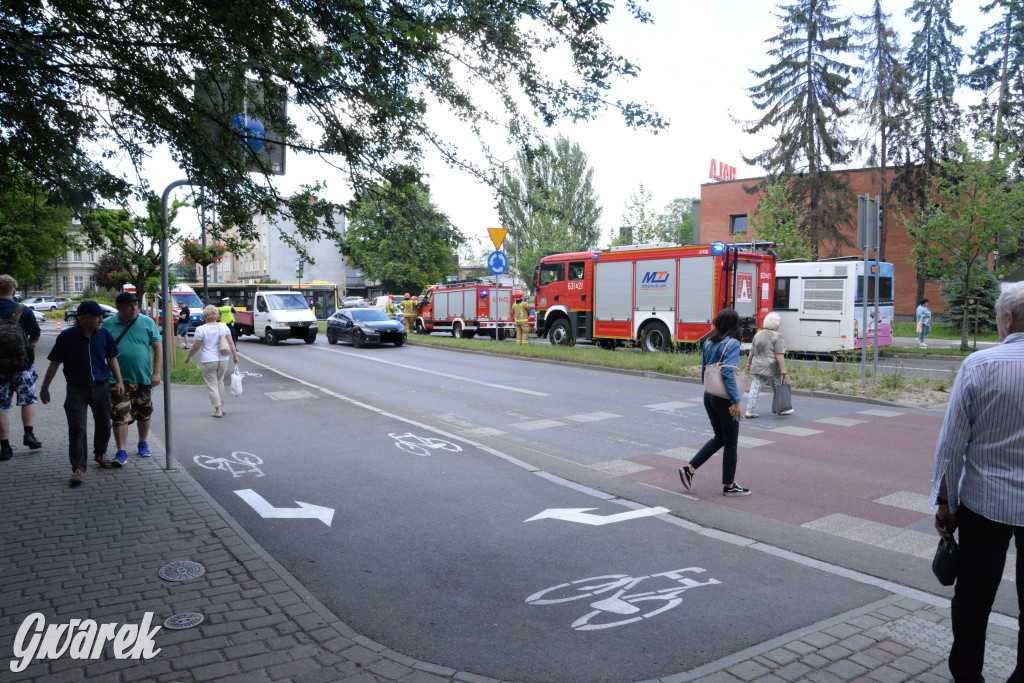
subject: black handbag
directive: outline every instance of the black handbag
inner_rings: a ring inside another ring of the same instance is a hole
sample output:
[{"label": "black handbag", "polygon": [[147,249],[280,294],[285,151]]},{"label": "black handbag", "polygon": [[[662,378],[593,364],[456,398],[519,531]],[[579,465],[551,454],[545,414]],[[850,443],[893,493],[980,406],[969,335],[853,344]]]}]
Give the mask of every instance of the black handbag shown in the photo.
[{"label": "black handbag", "polygon": [[955,540],[951,539],[950,540],[940,539],[932,564],[932,570],[936,577],[942,585],[947,586],[953,585],[957,577],[958,562],[959,554],[959,547]]}]

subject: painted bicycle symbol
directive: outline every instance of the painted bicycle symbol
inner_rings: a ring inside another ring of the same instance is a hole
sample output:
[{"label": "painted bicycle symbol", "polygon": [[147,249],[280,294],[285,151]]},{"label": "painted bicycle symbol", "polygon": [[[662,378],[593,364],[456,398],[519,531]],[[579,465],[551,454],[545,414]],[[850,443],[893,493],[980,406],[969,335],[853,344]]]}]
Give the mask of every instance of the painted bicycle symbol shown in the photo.
[{"label": "painted bicycle symbol", "polygon": [[[616,574],[591,577],[557,585],[538,592],[526,598],[526,603],[533,605],[548,605],[587,599],[607,594],[608,596],[590,603],[592,610],[572,623],[572,628],[581,631],[606,629],[635,622],[655,616],[678,606],[682,601],[681,594],[688,589],[721,583],[713,577],[701,582],[685,574],[702,574],[707,570],[697,567],[690,567],[644,576],[635,577],[623,574]],[[656,584],[673,583],[669,587],[639,592],[629,592],[641,583],[650,580]]]},{"label": "painted bicycle symbol", "polygon": [[265,476],[258,466],[263,464],[262,458],[250,453],[238,451],[231,454],[230,458],[209,456],[201,454],[193,457],[194,462],[201,467],[212,470],[221,470],[230,472],[235,478],[254,473],[257,478]]},{"label": "painted bicycle symbol", "polygon": [[409,433],[401,434],[389,433],[388,436],[396,440],[396,446],[403,450],[413,454],[426,457],[430,455],[432,450],[438,449],[453,452],[462,452],[461,447],[451,442],[436,438],[422,437]]}]

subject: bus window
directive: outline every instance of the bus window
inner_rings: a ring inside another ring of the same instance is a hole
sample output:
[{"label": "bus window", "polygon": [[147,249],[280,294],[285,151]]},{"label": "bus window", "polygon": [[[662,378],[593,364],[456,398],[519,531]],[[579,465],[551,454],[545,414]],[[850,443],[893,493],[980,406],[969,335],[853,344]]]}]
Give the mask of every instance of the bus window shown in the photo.
[{"label": "bus window", "polygon": [[574,281],[583,280],[585,275],[585,261],[575,261],[568,264],[568,281]]},{"label": "bus window", "polygon": [[782,277],[775,280],[775,285],[773,305],[773,310],[791,310],[790,299],[790,291],[791,293],[790,283],[793,278],[788,278]]},{"label": "bus window", "polygon": [[[879,277],[879,303],[893,303],[893,278],[888,276]],[[869,303],[874,301],[875,297],[875,277],[869,275],[868,282],[868,299]],[[863,289],[863,277],[857,277],[856,303],[860,303],[862,299]]]},{"label": "bus window", "polygon": [[565,262],[559,262],[555,263],[546,263],[541,265],[539,277],[539,286],[543,287],[554,282],[563,281],[565,276]]}]

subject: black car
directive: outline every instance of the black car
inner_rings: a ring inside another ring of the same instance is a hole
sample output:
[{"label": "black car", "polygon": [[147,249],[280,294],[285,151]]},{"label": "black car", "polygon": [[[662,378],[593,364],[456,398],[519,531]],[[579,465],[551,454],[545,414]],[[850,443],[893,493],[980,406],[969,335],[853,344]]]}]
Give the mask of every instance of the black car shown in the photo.
[{"label": "black car", "polygon": [[336,344],[340,341],[349,341],[357,348],[370,343],[393,343],[396,347],[404,344],[406,340],[406,332],[402,324],[391,319],[382,311],[372,308],[346,308],[335,313],[327,320],[326,335],[329,343]]},{"label": "black car", "polygon": [[[77,325],[78,319],[77,315],[78,303],[75,303],[67,307],[64,312],[64,321],[69,325]],[[103,317],[104,321],[108,317],[117,313],[117,309],[105,304],[99,303],[100,308],[103,310]]]}]

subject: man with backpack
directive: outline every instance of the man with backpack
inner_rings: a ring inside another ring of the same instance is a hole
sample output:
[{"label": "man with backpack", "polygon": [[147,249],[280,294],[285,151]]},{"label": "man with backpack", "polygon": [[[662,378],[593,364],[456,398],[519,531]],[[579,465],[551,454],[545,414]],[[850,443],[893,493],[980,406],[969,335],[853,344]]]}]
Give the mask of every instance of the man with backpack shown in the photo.
[{"label": "man with backpack", "polygon": [[11,276],[3,273],[0,277],[0,461],[9,460],[13,455],[13,449],[10,444],[8,411],[14,403],[21,407],[21,414],[24,431],[23,444],[33,450],[41,448],[43,444],[34,436],[33,427],[37,400],[35,385],[38,377],[34,367],[34,347],[41,334],[34,311],[13,301],[18,282]]}]

